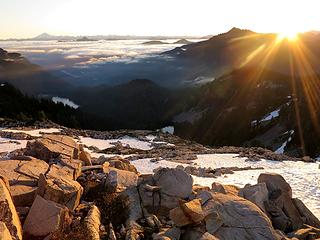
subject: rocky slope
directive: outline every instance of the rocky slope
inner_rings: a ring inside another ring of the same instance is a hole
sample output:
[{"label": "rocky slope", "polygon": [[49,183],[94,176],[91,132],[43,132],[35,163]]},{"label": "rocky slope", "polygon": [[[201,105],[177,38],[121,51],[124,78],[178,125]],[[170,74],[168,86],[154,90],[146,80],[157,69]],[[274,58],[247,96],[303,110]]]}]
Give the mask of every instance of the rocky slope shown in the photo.
[{"label": "rocky slope", "polygon": [[[198,168],[192,164],[202,154],[207,155],[226,152],[239,153],[253,164],[261,158],[267,158],[275,160],[310,164],[302,161],[314,161],[310,159],[297,159],[275,154],[265,149],[223,148],[208,148],[196,143],[183,140],[176,136],[164,134],[159,131],[128,131],[102,132],[70,129],[48,123],[40,123],[34,128],[22,128],[4,129],[0,131],[1,137],[8,140],[0,144],[3,153],[0,162],[0,197],[0,233],[1,239],[173,239],[316,239],[320,237],[320,221],[300,200],[293,196],[297,186],[292,188],[282,176],[274,173],[261,173],[254,184],[240,187],[218,183],[219,176],[226,178],[238,171],[265,171],[253,168]],[[152,174],[139,173],[140,166],[137,162],[145,160],[161,167],[154,170]],[[209,186],[195,185],[196,175],[210,180]],[[4,152],[5,148],[13,145],[13,149]]]}]

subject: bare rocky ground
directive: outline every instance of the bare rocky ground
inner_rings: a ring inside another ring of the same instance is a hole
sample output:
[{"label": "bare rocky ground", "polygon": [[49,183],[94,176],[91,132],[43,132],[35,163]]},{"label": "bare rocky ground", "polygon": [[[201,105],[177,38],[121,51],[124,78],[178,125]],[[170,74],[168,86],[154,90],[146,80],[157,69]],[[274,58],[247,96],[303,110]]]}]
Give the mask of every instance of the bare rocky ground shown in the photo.
[{"label": "bare rocky ground", "polygon": [[[113,239],[201,240],[220,239],[232,240],[251,239],[320,239],[320,222],[299,199],[293,198],[291,188],[281,175],[265,173],[260,175],[256,185],[246,185],[243,189],[230,185],[222,185],[213,181],[212,187],[194,185],[192,175],[211,177],[243,170],[234,168],[222,169],[201,169],[193,166],[157,169],[154,174],[142,175],[129,161],[141,158],[152,158],[155,162],[163,159],[187,163],[201,153],[237,153],[254,161],[264,158],[280,161],[291,160],[314,161],[310,158],[298,159],[276,154],[264,149],[256,148],[237,148],[233,147],[213,148],[205,147],[196,143],[183,140],[175,136],[153,131],[128,131],[102,132],[68,129],[48,123],[38,123],[33,128],[55,127],[63,129],[60,134],[46,134],[41,137],[33,137],[22,133],[0,132],[1,136],[15,140],[29,140],[26,148],[14,151],[0,161],[0,239],[8,240],[33,239],[57,240],[78,239],[88,240]],[[114,147],[103,150],[91,148],[93,152],[113,153],[125,155],[135,154],[127,158],[117,157],[104,157],[94,158],[85,150],[90,147],[77,144],[74,140],[80,136],[92,137],[102,139],[116,139],[125,135],[144,140],[150,134],[156,136],[156,143],[151,150],[136,149],[116,143]],[[172,144],[161,144],[165,142]]]}]

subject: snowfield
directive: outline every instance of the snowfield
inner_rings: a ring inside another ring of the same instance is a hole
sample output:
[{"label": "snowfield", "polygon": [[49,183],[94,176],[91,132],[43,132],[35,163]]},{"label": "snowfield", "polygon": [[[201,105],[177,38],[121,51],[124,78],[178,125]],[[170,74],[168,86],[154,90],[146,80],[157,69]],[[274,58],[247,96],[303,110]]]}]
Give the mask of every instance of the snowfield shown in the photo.
[{"label": "snowfield", "polygon": [[[292,161],[279,162],[275,161],[263,160],[256,162],[246,161],[246,158],[241,158],[234,154],[207,154],[205,155],[197,155],[198,159],[193,161],[194,164],[200,167],[209,167],[213,168],[228,167],[263,167],[263,170],[254,170],[238,171],[233,174],[223,175],[221,177],[213,178],[208,178],[193,176],[194,183],[211,187],[212,182],[218,182],[224,184],[230,184],[242,187],[249,183],[250,184],[256,184],[259,175],[265,172],[269,172],[281,174],[291,186],[293,191],[293,196],[302,200],[319,219],[320,217],[320,174],[319,163],[292,162]],[[152,173],[155,168],[162,167],[167,167],[174,168],[179,165],[186,165],[167,161],[164,160],[157,163],[153,163],[148,159],[142,159],[132,162],[141,173],[146,174]]]},{"label": "snowfield", "polygon": [[0,136],[0,153],[7,153],[11,152],[15,150],[21,149],[26,147],[28,141],[26,140],[14,140],[6,138],[1,138]]},{"label": "snowfield", "polygon": [[61,130],[56,128],[50,128],[46,129],[42,129],[30,130],[24,131],[26,130],[22,130],[6,129],[2,129],[1,131],[5,132],[20,133],[24,133],[34,137],[39,137],[43,135],[42,133],[57,133],[61,132]]},{"label": "snowfield", "polygon": [[111,143],[120,142],[123,146],[128,145],[132,148],[134,148],[144,150],[151,150],[152,148],[151,143],[147,141],[142,141],[132,137],[126,136],[123,137],[118,139],[96,139],[89,137],[80,137],[80,142],[78,143],[81,143],[89,147],[92,146],[96,147],[101,150],[103,150],[115,146]]}]

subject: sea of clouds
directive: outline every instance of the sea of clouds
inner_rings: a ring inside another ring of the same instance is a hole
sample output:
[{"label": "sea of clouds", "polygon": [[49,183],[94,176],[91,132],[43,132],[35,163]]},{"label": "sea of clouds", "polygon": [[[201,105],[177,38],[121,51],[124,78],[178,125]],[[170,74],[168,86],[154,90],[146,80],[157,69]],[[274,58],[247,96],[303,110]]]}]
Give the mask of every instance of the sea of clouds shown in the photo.
[{"label": "sea of clouds", "polygon": [[[93,86],[102,84],[111,85],[120,84],[138,78],[146,78],[166,84],[173,76],[177,79],[182,73],[181,66],[170,66],[171,59],[159,54],[182,45],[176,44],[172,44],[177,40],[165,40],[169,44],[147,45],[142,43],[150,40],[146,39],[144,40],[113,40],[109,41],[105,40],[83,42],[35,41],[9,41],[1,42],[1,47],[12,52],[19,52],[31,62],[40,65],[58,76],[70,81],[75,85],[80,85]],[[166,67],[166,72],[163,71],[163,67]]]}]

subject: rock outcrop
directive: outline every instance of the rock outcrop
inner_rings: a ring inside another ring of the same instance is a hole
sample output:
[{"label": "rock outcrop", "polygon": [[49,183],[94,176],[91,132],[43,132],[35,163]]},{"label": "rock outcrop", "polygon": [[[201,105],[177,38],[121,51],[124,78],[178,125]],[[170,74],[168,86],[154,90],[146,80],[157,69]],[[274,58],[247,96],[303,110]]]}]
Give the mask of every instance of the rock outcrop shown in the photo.
[{"label": "rock outcrop", "polygon": [[[15,159],[0,159],[0,175],[4,176],[0,181],[0,239],[9,240],[33,239],[58,240],[77,239],[81,240],[118,239],[136,240],[141,239],[170,240],[238,240],[253,239],[270,240],[299,239],[306,240],[320,238],[320,221],[300,200],[292,197],[292,189],[281,175],[264,173],[259,176],[257,184],[246,185],[242,188],[231,185],[225,185],[212,181],[211,187],[193,184],[193,178],[190,173],[205,177],[214,177],[218,174],[227,174],[238,169],[222,168],[218,171],[193,167],[159,168],[152,174],[140,174],[130,161],[121,157],[108,157],[92,158],[86,148],[77,144],[71,137],[60,135],[46,135],[29,141],[26,149],[21,150]],[[198,146],[192,146],[196,149],[204,150]],[[174,158],[178,155],[166,153]],[[23,223],[23,231],[21,226],[20,219]]]}]

